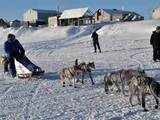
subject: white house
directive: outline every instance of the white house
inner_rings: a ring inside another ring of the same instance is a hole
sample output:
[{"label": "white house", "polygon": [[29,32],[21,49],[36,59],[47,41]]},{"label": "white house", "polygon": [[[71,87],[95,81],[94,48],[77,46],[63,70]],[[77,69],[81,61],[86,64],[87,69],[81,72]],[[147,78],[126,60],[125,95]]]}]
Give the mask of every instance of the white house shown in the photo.
[{"label": "white house", "polygon": [[30,9],[26,11],[23,15],[23,21],[31,23],[32,23],[36,24],[34,23],[44,24],[42,23],[47,24],[48,22],[48,18],[52,16],[56,16],[60,14],[60,12],[53,10],[44,10],[34,9]]},{"label": "white house", "polygon": [[155,19],[160,19],[160,7],[158,7],[154,9],[152,14],[152,18]]},{"label": "white house", "polygon": [[62,12],[62,14],[59,19],[60,23],[60,25],[65,26],[70,25],[74,25],[76,26],[81,25],[92,24],[93,20],[93,15],[91,11],[90,12],[89,8],[79,8],[75,9],[65,10]]},{"label": "white house", "polygon": [[54,17],[49,17],[48,20],[48,26],[51,27],[57,27],[59,24],[59,16],[52,16]]}]

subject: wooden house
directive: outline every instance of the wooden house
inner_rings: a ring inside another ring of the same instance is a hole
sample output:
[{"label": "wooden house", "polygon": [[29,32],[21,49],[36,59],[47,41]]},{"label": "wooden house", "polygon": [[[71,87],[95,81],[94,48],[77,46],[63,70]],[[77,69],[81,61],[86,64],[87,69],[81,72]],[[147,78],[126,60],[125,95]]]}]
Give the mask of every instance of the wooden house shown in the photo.
[{"label": "wooden house", "polygon": [[143,20],[144,18],[143,16],[139,15],[140,14],[134,12],[121,10],[113,9],[98,9],[95,14],[95,20],[96,22],[100,22],[115,21],[128,21],[139,20]]},{"label": "wooden house", "polygon": [[92,24],[94,20],[93,19],[93,15],[91,11],[87,8],[77,8],[79,9],[75,9],[65,10],[63,11],[62,14],[59,19],[60,23],[61,26],[65,26],[72,25],[77,26],[81,25],[85,25]]},{"label": "wooden house", "polygon": [[44,10],[34,9],[30,9],[26,11],[23,15],[23,21],[28,22],[30,23],[28,24],[34,24],[39,25],[48,24],[48,18],[52,16],[56,16],[60,14],[60,12],[53,10]]}]

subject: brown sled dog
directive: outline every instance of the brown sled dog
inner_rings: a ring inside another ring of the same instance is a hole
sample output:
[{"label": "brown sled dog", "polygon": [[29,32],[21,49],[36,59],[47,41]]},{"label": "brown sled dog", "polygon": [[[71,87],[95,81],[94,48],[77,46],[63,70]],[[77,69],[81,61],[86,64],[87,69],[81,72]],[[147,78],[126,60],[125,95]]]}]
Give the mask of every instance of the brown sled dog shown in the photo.
[{"label": "brown sled dog", "polygon": [[88,73],[92,82],[92,84],[94,84],[91,74],[91,70],[94,69],[95,69],[95,65],[94,62],[89,62],[87,65],[85,62],[78,64],[78,59],[76,59],[75,64],[73,67],[65,68],[62,69],[59,73],[60,78],[62,86],[65,86],[65,83],[68,82],[69,82],[71,86],[73,84],[75,88],[76,81],[77,83],[79,80],[77,78],[78,75],[81,75],[82,77],[82,83],[85,83],[83,82],[84,76],[87,72]]},{"label": "brown sled dog", "polygon": [[[158,109],[159,102],[158,98],[160,97],[160,84],[153,79],[152,77],[140,76],[136,76],[130,80],[129,85],[130,98],[129,98],[131,106],[132,104],[132,96],[136,94],[139,102],[142,106],[144,110],[145,111],[149,111],[146,109],[145,102],[145,98],[148,93],[152,95],[153,95],[154,98],[156,102],[155,109]],[[141,95],[141,99],[139,98]]]},{"label": "brown sled dog", "polygon": [[76,67],[80,69],[79,73],[80,71],[79,75],[83,76],[82,77],[82,84],[84,84],[84,78],[85,74],[89,73],[88,74],[91,80],[93,86],[94,82],[91,74],[92,69],[95,69],[95,65],[94,62],[90,62],[86,64],[85,62],[78,64],[78,59],[76,59],[75,65],[78,66]]},{"label": "brown sled dog", "polygon": [[105,87],[105,91],[108,95],[109,87],[110,86],[115,85],[117,87],[118,91],[119,92],[123,91],[122,92],[124,96],[125,94],[125,85],[128,85],[129,78],[130,80],[133,76],[141,74],[145,74],[144,71],[141,71],[130,69],[127,70],[123,69],[121,70],[120,70],[113,72],[110,73],[105,75],[104,80]]},{"label": "brown sled dog", "polygon": [[64,68],[61,70],[60,70],[59,74],[61,83],[63,87],[65,87],[66,82],[70,82],[69,83],[70,86],[74,85],[75,88],[76,86],[75,85],[76,81],[76,77],[81,71],[81,69],[74,65],[74,66],[66,68]]}]

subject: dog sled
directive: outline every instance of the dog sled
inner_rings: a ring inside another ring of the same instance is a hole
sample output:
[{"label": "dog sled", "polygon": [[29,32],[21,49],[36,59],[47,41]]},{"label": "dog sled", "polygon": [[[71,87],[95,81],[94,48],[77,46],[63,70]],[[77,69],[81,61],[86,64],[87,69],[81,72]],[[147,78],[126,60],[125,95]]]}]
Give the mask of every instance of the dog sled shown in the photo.
[{"label": "dog sled", "polygon": [[43,75],[45,71],[41,70],[42,71],[38,71],[32,72],[29,70],[23,65],[16,60],[15,59],[15,64],[17,75],[18,78],[25,79],[36,78],[40,78],[42,75],[43,77]]}]

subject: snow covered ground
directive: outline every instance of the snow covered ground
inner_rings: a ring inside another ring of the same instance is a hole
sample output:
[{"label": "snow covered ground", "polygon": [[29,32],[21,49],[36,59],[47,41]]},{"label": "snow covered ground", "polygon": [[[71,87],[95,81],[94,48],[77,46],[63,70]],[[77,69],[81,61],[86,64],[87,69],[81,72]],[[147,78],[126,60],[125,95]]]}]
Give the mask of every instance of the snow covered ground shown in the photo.
[{"label": "snow covered ground", "polygon": [[[35,63],[43,68],[46,72],[42,78],[38,80],[30,80],[30,81],[18,79],[11,79],[3,75],[3,67],[0,65],[0,119],[3,120],[122,120],[156,120],[160,119],[160,110],[155,110],[154,107],[155,102],[151,96],[147,97],[147,108],[151,110],[148,112],[143,112],[143,109],[138,105],[131,107],[128,102],[128,97],[124,97],[123,95],[116,93],[105,94],[104,90],[103,79],[105,73],[124,68],[131,68],[135,69],[139,67],[145,69],[148,75],[155,77],[158,81],[160,78],[160,64],[152,62],[152,48],[149,43],[150,35],[157,25],[160,25],[160,21],[149,20],[140,22],[120,23],[106,25],[98,31],[100,39],[99,39],[102,50],[102,53],[93,53],[93,48],[90,36],[91,33],[94,28],[93,26],[75,27],[66,27],[48,28],[28,29],[22,28],[15,30],[10,28],[5,30],[0,28],[0,43],[1,55],[3,52],[3,44],[8,33],[15,33],[17,37],[24,46],[25,47],[27,56]],[[80,61],[87,61],[85,62],[94,61],[97,68],[93,72],[94,80],[96,84],[92,86],[88,76],[86,76],[84,85],[78,84],[76,89],[68,86],[64,88],[59,84],[59,78],[57,73],[61,68],[71,66],[73,65],[76,58]],[[135,103],[136,105],[136,98]]]}]

